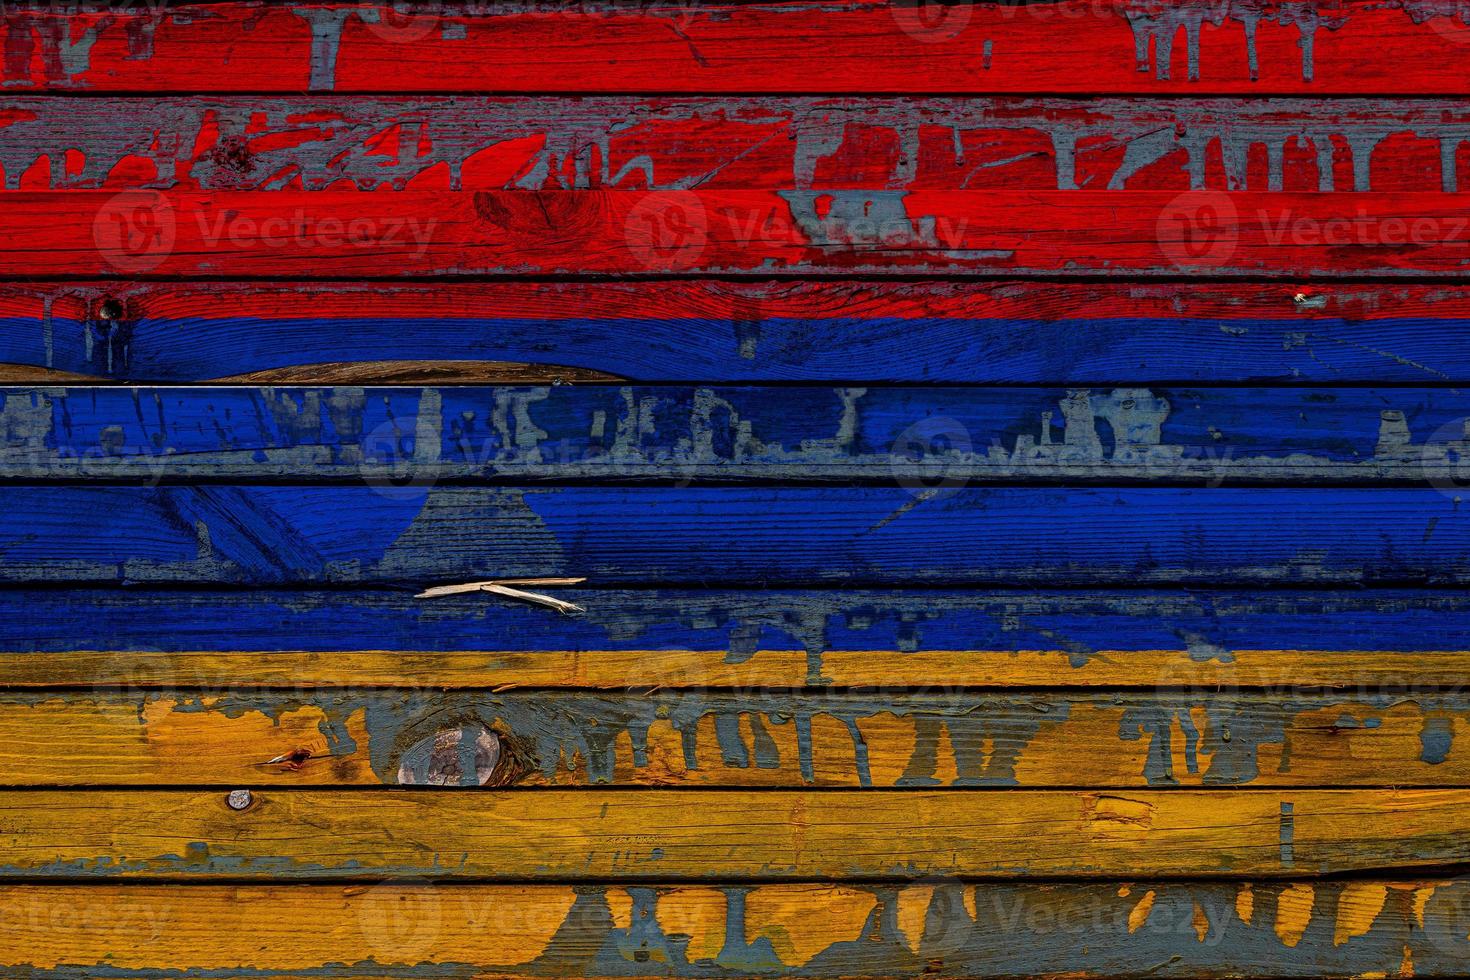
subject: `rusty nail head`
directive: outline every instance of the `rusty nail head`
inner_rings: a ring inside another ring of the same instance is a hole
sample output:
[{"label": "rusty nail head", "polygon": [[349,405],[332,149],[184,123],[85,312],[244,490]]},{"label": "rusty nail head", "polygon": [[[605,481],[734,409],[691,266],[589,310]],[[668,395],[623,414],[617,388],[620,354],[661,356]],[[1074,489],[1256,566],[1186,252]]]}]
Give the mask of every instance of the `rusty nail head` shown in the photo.
[{"label": "rusty nail head", "polygon": [[232,809],[238,811],[242,811],[250,807],[253,801],[253,794],[248,790],[238,789],[230,792],[227,797],[227,805]]}]

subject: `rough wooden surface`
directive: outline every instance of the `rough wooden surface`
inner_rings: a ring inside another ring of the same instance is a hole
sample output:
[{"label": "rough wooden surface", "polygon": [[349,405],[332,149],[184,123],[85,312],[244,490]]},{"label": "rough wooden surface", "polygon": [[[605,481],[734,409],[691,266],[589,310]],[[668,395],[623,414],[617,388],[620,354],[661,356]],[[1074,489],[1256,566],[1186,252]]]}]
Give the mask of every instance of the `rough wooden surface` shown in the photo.
[{"label": "rough wooden surface", "polygon": [[[360,361],[479,359],[585,368],[643,382],[986,383],[1114,385],[1220,383],[1429,384],[1470,382],[1470,361],[1461,338],[1470,327],[1470,293],[1453,283],[1426,285],[1356,284],[1324,278],[1277,284],[1246,283],[801,281],[515,282],[412,284],[332,282],[116,282],[0,283],[0,361],[137,382],[192,382],[338,362],[347,340]],[[296,383],[329,383],[326,373],[302,373]]]},{"label": "rough wooden surface", "polygon": [[1443,277],[1462,273],[1470,262],[1470,209],[1459,194],[1436,191],[1352,192],[1014,190],[689,190],[421,191],[374,193],[333,188],[319,191],[7,191],[8,235],[0,241],[0,277],[17,278],[56,276],[390,277],[568,275],[992,275],[1267,276],[1304,279],[1328,268],[1354,276]]},{"label": "rough wooden surface", "polygon": [[134,889],[114,884],[7,886],[0,896],[12,919],[0,966],[46,980],[96,976],[74,963],[105,963],[115,971],[168,971],[168,976],[213,977],[268,971],[270,976],[484,976],[783,975],[1024,977],[1079,970],[1107,977],[1344,977],[1370,975],[1458,976],[1468,954],[1463,910],[1470,883],[1461,878],[1207,882],[1134,880],[1099,884],[968,883],[939,878],[906,887],[818,884],[745,886],[493,885],[163,885]]},{"label": "rough wooden surface", "polygon": [[59,99],[10,96],[0,142],[6,189],[318,190],[350,184],[360,189],[475,190],[651,189],[936,190],[1069,190],[1456,191],[1469,156],[1470,102],[1442,99],[1118,99],[726,97],[722,98],[560,97],[158,97]]},{"label": "rough wooden surface", "polygon": [[[1171,677],[1160,675],[1161,693],[1070,693],[1000,694],[898,690],[820,695],[764,690],[728,693],[673,690],[600,695],[563,691],[516,692],[403,690],[283,692],[237,686],[225,691],[75,692],[0,695],[0,784],[14,786],[437,784],[441,785],[856,786],[1129,787],[1187,785],[1321,786],[1470,786],[1470,754],[1463,747],[1470,706],[1463,694],[1342,694],[1206,691],[1183,695],[1166,690]],[[481,765],[464,765],[458,748],[483,743]]]},{"label": "rough wooden surface", "polygon": [[318,482],[376,480],[565,480],[682,482],[694,479],[902,483],[921,489],[991,481],[1250,482],[1408,482],[1457,487],[1470,452],[1470,394],[1445,388],[1169,389],[634,387],[546,386],[505,388],[191,388],[6,388],[0,394],[0,479],[288,479]]},{"label": "rough wooden surface", "polygon": [[700,795],[636,790],[273,790],[259,790],[243,812],[229,808],[224,791],[0,791],[0,822],[6,847],[0,859],[0,876],[319,879],[329,878],[726,880],[1041,876],[1092,877],[1311,875],[1455,865],[1467,859],[1464,823],[1470,816],[1468,790],[1240,790],[1224,806],[1217,791],[1191,789],[1107,791],[966,790],[821,790],[709,791]]},{"label": "rough wooden surface", "polygon": [[1457,689],[1470,671],[1470,599],[1455,590],[1230,591],[1006,591],[554,590],[585,610],[573,617],[480,594],[424,601],[403,590],[215,591],[0,589],[0,684],[10,687],[118,685],[139,690],[178,686],[219,692],[235,686],[289,688],[570,686],[579,688],[760,687],[1159,687],[1303,689],[1323,686],[1352,691]]},{"label": "rough wooden surface", "polygon": [[1003,488],[433,487],[382,481],[359,487],[212,486],[0,487],[0,505],[12,520],[0,533],[0,581],[235,583],[239,584],[398,583],[420,586],[509,577],[584,576],[599,585],[653,583],[677,585],[940,584],[1108,584],[1121,578],[1147,584],[1316,583],[1454,584],[1470,581],[1470,510],[1461,506],[1457,488]]},{"label": "rough wooden surface", "polygon": [[[5,82],[10,89],[179,92],[259,91],[424,92],[786,92],[819,86],[827,92],[1021,92],[1116,93],[1235,92],[1261,96],[1302,93],[1465,94],[1466,27],[1455,5],[1428,0],[1210,4],[1189,0],[1159,6],[1140,1],[1100,5],[1077,0],[1017,5],[990,3],[949,7],[876,0],[750,4],[731,2],[657,5],[593,3],[566,8],[514,2],[451,7],[427,1],[411,5],[303,3],[281,8],[240,2],[118,7],[85,4],[59,12],[41,3],[7,8]],[[821,82],[793,80],[796,63]]]},{"label": "rough wooden surface", "polygon": [[[0,9],[0,383],[0,974],[66,980],[408,977],[1447,977],[1467,974],[1470,675],[1470,542],[1461,460],[1470,446],[1470,294],[1457,283],[1470,261],[1470,19],[1444,0],[926,4],[894,0],[578,4],[94,3]],[[586,578],[575,587],[537,586],[578,607],[570,615],[485,592],[418,600],[425,586],[522,576]]]}]

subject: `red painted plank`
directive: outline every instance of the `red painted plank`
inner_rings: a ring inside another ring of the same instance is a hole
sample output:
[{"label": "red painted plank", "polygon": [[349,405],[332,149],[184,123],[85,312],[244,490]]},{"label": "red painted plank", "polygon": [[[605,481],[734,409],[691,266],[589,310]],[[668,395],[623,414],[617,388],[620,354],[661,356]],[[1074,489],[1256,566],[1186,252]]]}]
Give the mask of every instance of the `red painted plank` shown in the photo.
[{"label": "red painted plank", "polygon": [[[884,0],[778,0],[770,3],[575,4],[472,3],[465,12],[430,2],[401,14],[386,5],[311,3],[271,6],[248,3],[133,5],[78,14],[6,6],[3,81],[11,89],[186,92],[256,91],[747,92],[818,91],[829,93],[915,92],[1232,93],[1247,94],[1470,93],[1470,33],[1451,0],[1066,0],[1025,4],[954,4]],[[803,82],[793,85],[793,65],[801,65]]]},{"label": "red painted plank", "polygon": [[1098,274],[1439,275],[1462,272],[1470,258],[1470,201],[1442,193],[1232,194],[1217,192],[762,191],[328,192],[7,192],[0,200],[8,222],[0,248],[0,275],[13,277],[139,275],[301,276],[311,278],[388,275],[893,273]]},{"label": "red painted plank", "polygon": [[[1216,282],[1139,284],[996,281],[979,282],[850,280],[834,281],[479,282],[475,283],[395,284],[340,282],[0,282],[0,318],[101,319],[104,302],[116,302],[120,319],[170,321],[190,330],[207,320],[249,318],[325,323],[366,317],[413,320],[497,317],[547,322],[582,319],[845,320],[886,319],[1096,321],[1113,319],[1240,322],[1296,320],[1309,328],[1322,321],[1470,320],[1470,287],[1447,285],[1378,285],[1332,284],[1326,296],[1322,281],[1302,279],[1277,284]],[[1322,305],[1294,303],[1297,294],[1316,297]]]},{"label": "red painted plank", "polygon": [[297,96],[126,97],[77,100],[32,96],[10,98],[0,110],[0,163],[8,189],[162,188],[227,190],[332,187],[490,190],[815,188],[943,190],[1032,189],[1368,191],[1456,190],[1470,161],[1470,102],[1417,100],[1099,99],[1086,102],[1013,98],[565,98]]}]

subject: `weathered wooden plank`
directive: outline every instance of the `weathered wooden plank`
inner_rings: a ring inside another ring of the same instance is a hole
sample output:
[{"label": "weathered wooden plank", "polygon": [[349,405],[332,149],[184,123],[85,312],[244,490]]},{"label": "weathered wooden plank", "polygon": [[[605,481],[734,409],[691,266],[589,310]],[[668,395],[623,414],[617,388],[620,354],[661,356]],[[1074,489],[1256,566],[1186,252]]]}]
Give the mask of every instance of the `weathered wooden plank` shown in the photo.
[{"label": "weathered wooden plank", "polygon": [[640,189],[1093,190],[1456,191],[1469,156],[1470,108],[1464,101],[1185,99],[1163,101],[897,98],[395,97],[172,97],[68,99],[8,97],[0,143],[5,188],[12,190],[166,188],[184,190],[321,189],[348,184],[364,189],[471,190]]},{"label": "weathered wooden plank", "polygon": [[562,365],[569,380],[579,367],[645,382],[757,382],[761,381],[1112,384],[1279,381],[1344,384],[1470,382],[1470,293],[1454,285],[1049,283],[871,282],[497,282],[423,285],[372,283],[0,283],[0,362],[134,381],[190,382],[292,369],[291,383],[322,383],[333,376],[323,365],[350,356],[361,361],[433,361],[473,359]]},{"label": "weathered wooden plank", "polygon": [[585,610],[571,617],[485,595],[454,596],[429,602],[395,591],[206,592],[90,589],[0,589],[0,685],[7,687],[121,685],[133,689],[184,687],[215,691],[253,684],[287,688],[573,686],[593,688],[863,686],[941,688],[1029,686],[1264,688],[1287,692],[1322,686],[1352,689],[1458,689],[1470,672],[1470,598],[1456,591],[1087,592],[794,591],[553,590]]},{"label": "weathered wooden plank", "polygon": [[1442,866],[1466,861],[1470,790],[1236,790],[1226,797],[1216,790],[1046,791],[909,790],[892,794],[850,789],[679,792],[672,790],[309,790],[256,790],[247,810],[231,809],[224,791],[132,790],[0,791],[0,877],[149,877],[206,880],[218,876],[304,880],[328,878],[405,878],[725,880],[1046,876],[1062,877],[1312,875]]},{"label": "weathered wooden plank", "polygon": [[1455,488],[1466,463],[1470,397],[1456,389],[1149,389],[697,387],[325,388],[0,388],[0,479],[298,479],[314,481],[567,480],[682,482],[698,479],[895,482],[922,488],[988,481],[1076,480],[1246,482],[1426,482]]},{"label": "weathered wooden plank", "polygon": [[1118,787],[1194,785],[1311,786],[1470,786],[1470,755],[1455,738],[1470,722],[1470,702],[1463,694],[1163,693],[936,694],[889,688],[879,692],[819,695],[762,690],[743,692],[672,691],[609,695],[559,691],[472,691],[396,690],[295,692],[257,689],[242,681],[219,689],[140,692],[105,690],[0,695],[0,784],[12,786],[232,786],[264,782],[282,785],[646,785],[680,787],[927,786]]},{"label": "weathered wooden plank", "polygon": [[433,976],[626,976],[637,971],[684,977],[723,975],[1015,977],[1081,972],[1096,977],[1342,977],[1375,975],[1457,976],[1469,954],[1462,914],[1470,880],[1445,878],[1224,882],[1156,881],[1041,884],[939,880],[901,887],[806,884],[679,886],[382,884],[374,886],[285,885],[11,885],[0,889],[9,924],[0,965],[44,980],[64,980],[122,971],[161,971],[187,979],[245,972],[279,975],[402,975],[412,967]]},{"label": "weathered wooden plank", "polygon": [[185,486],[0,486],[0,507],[11,520],[0,532],[0,582],[400,583],[422,585],[525,576],[584,576],[596,584],[730,585],[893,584],[1101,584],[1126,580],[1142,584],[1321,583],[1448,584],[1470,582],[1470,514],[1454,488],[1077,488],[1001,487],[952,489],[797,487],[424,487],[381,483],[369,487]]},{"label": "weathered wooden plank", "polygon": [[1289,193],[1283,192],[1028,190],[697,190],[418,191],[375,193],[336,189],[316,191],[5,191],[9,233],[0,242],[0,275],[15,278],[50,276],[298,276],[307,277],[569,274],[991,274],[1266,275],[1288,277],[1359,275],[1440,276],[1464,272],[1470,261],[1470,208],[1459,194],[1424,192]]},{"label": "weathered wooden plank", "polygon": [[600,3],[551,8],[529,3],[478,3],[465,6],[301,3],[279,8],[237,3],[11,8],[6,11],[4,81],[8,88],[121,91],[346,91],[783,92],[791,89],[790,63],[799,61],[827,92],[1237,92],[1258,95],[1293,93],[1466,93],[1464,27],[1453,4],[1414,0],[1209,5],[1195,0],[1161,6],[1138,0],[1098,5],[1077,0],[1019,5],[987,3],[950,8],[883,0],[842,0],[834,3],[786,2],[759,5],[725,2],[655,6]]}]

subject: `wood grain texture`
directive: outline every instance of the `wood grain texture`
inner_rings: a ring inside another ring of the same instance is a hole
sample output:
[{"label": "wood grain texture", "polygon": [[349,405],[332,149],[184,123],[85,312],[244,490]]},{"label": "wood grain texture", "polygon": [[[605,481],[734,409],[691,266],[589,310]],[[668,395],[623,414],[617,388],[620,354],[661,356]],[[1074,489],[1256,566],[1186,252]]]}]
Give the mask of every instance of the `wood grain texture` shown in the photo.
[{"label": "wood grain texture", "polygon": [[95,589],[3,589],[0,600],[0,686],[121,686],[137,691],[175,687],[220,691],[243,685],[285,688],[309,695],[314,688],[568,686],[587,688],[938,687],[1094,687],[1303,690],[1326,686],[1365,696],[1385,688],[1419,692],[1459,688],[1470,671],[1470,599],[1457,591],[1378,590],[1245,592],[1145,590],[1119,592],[883,590],[865,591],[554,590],[585,610],[573,617],[480,594],[418,601],[409,592],[376,590],[207,592]]},{"label": "wood grain texture", "polygon": [[1455,100],[1061,99],[977,98],[647,97],[159,97],[64,99],[10,96],[0,132],[0,162],[7,190],[156,189],[232,191],[282,189],[510,190],[625,189],[1071,190],[1455,191],[1470,156],[1470,103]]},{"label": "wood grain texture", "polygon": [[[804,785],[857,787],[996,786],[1050,787],[1235,786],[1470,786],[1470,751],[1463,749],[1470,710],[1465,694],[1324,694],[1300,692],[1076,693],[997,694],[887,688],[876,692],[814,695],[767,689],[728,693],[669,690],[602,695],[562,691],[468,691],[398,690],[293,692],[253,688],[245,681],[213,691],[0,693],[0,783],[11,786],[175,786],[486,785],[799,787]],[[476,746],[474,765],[460,756]]]},{"label": "wood grain texture", "polygon": [[[1164,881],[1041,884],[937,879],[908,887],[823,884],[741,886],[495,885],[162,885],[136,889],[115,884],[5,886],[0,896],[12,922],[0,965],[45,980],[74,980],[107,971],[167,971],[171,977],[198,978],[259,972],[272,976],[534,976],[723,975],[1021,977],[1085,970],[1088,975],[1127,978],[1398,976],[1411,966],[1416,977],[1456,976],[1470,952],[1462,926],[1468,883],[1460,878],[1216,882]],[[302,942],[302,924],[310,923],[310,942]]]},{"label": "wood grain texture", "polygon": [[[1470,382],[1470,361],[1462,338],[1470,326],[1470,294],[1460,286],[1298,282],[1276,284],[827,281],[707,281],[404,284],[333,282],[190,283],[186,282],[0,283],[0,361],[121,380],[187,383],[340,361],[347,349],[354,360],[509,361],[584,368],[644,382],[1013,383],[1126,385],[1171,383],[1437,384]],[[297,382],[326,383],[330,374],[296,374]]]},{"label": "wood grain texture", "polygon": [[728,880],[1046,876],[1075,877],[1313,875],[1454,865],[1467,859],[1464,823],[1470,816],[1468,790],[1247,790],[1225,799],[1215,790],[1044,791],[910,790],[898,794],[851,790],[702,791],[698,797],[676,790],[300,790],[258,790],[248,810],[231,810],[224,791],[106,790],[0,792],[1,876],[319,879],[323,878]]},{"label": "wood grain texture", "polygon": [[549,386],[511,388],[137,388],[0,388],[0,479],[288,479],[313,482],[594,480],[675,483],[704,480],[900,483],[920,490],[992,481],[1189,481],[1209,483],[1410,482],[1457,488],[1470,455],[1470,397],[1455,389],[1160,389],[697,387]]},{"label": "wood grain texture", "polygon": [[1460,195],[1436,192],[1315,192],[935,190],[421,191],[378,193],[336,189],[317,191],[5,191],[10,233],[0,243],[0,277],[59,276],[384,277],[550,275],[984,274],[989,275],[1261,275],[1292,278],[1347,275],[1429,277],[1462,273],[1470,262],[1470,210]]},{"label": "wood grain texture", "polygon": [[1422,0],[1214,6],[1192,0],[1162,8],[1142,2],[1100,5],[1077,1],[1015,5],[984,3],[955,10],[883,0],[842,0],[836,3],[690,4],[665,7],[601,3],[564,8],[518,3],[481,3],[463,11],[431,3],[414,5],[304,3],[277,9],[244,3],[182,4],[165,8],[91,8],[84,13],[12,8],[5,15],[5,84],[12,89],[180,92],[300,91],[709,92],[790,92],[792,63],[801,63],[827,92],[1235,92],[1262,95],[1305,93],[1465,93],[1465,28],[1454,6]]},{"label": "wood grain texture", "polygon": [[993,487],[956,489],[759,487],[427,487],[383,482],[363,487],[187,486],[0,487],[0,504],[12,522],[0,532],[0,582],[145,582],[246,584],[393,583],[420,586],[512,577],[587,577],[596,585],[640,584],[765,586],[955,584],[1107,584],[1124,578],[1139,584],[1325,583],[1455,584],[1470,581],[1470,516],[1455,488],[1094,488]]}]

